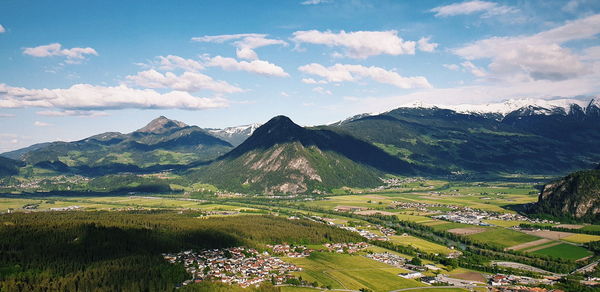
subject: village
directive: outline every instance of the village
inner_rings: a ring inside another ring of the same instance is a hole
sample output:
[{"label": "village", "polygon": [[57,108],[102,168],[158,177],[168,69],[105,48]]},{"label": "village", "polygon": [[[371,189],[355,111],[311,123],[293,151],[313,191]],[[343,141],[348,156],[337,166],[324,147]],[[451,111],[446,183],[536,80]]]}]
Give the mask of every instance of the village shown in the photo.
[{"label": "village", "polygon": [[163,254],[164,258],[171,263],[183,263],[187,272],[194,276],[192,279],[187,280],[182,283],[184,286],[194,282],[201,282],[207,280],[215,280],[230,284],[236,284],[242,287],[256,286],[265,281],[271,282],[274,284],[281,284],[294,277],[289,272],[302,270],[295,265],[287,263],[276,257],[271,257],[267,251],[260,253],[254,249],[243,247],[234,247],[226,249],[215,249],[198,252],[189,251],[185,251],[175,254]]}]

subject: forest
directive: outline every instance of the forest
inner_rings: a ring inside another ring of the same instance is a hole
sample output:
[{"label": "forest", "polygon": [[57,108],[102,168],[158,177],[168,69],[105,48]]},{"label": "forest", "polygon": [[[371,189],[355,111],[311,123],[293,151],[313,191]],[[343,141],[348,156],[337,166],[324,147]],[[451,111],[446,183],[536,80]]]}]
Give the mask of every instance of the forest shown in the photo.
[{"label": "forest", "polygon": [[360,236],[347,231],[304,220],[289,220],[282,217],[250,215],[199,219],[196,212],[131,211],[127,212],[40,212],[25,214],[5,214],[0,216],[0,291],[171,291],[176,285],[189,277],[182,266],[172,265],[163,260],[161,253],[236,246],[242,245],[263,249],[266,244],[276,243],[314,244],[330,242],[360,241]]}]

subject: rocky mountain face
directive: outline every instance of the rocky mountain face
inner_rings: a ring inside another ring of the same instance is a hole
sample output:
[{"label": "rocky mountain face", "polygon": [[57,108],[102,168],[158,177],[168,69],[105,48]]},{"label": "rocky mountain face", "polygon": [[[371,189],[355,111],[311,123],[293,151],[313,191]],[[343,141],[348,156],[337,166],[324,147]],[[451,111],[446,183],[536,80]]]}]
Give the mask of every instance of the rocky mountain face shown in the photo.
[{"label": "rocky mountain face", "polygon": [[379,177],[385,172],[404,173],[415,173],[406,163],[389,155],[377,147],[348,135],[322,129],[307,129],[299,126],[286,117],[279,115],[257,129],[247,140],[212,164],[192,172],[191,176],[202,181],[214,184],[222,188],[244,191],[271,193],[300,193],[317,190],[329,190],[336,187],[349,186],[374,186],[380,183]]},{"label": "rocky mountain face", "polygon": [[589,170],[576,172],[556,181],[546,184],[541,191],[537,204],[533,208],[534,213],[554,216],[558,218],[566,218],[590,222],[600,222],[600,170]]}]

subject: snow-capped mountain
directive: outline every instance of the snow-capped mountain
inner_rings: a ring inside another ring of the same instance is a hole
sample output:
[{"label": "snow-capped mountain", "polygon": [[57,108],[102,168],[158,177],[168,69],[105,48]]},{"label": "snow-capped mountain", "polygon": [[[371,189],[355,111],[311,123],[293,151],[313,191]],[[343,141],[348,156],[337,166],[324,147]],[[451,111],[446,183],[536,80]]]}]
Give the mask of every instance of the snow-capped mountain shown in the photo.
[{"label": "snow-capped mountain", "polygon": [[551,100],[526,98],[522,99],[510,99],[500,103],[476,104],[451,105],[433,104],[429,104],[418,101],[401,106],[408,108],[438,108],[454,110],[459,113],[472,114],[497,114],[505,116],[516,111],[520,111],[524,114],[531,115],[544,115],[561,114],[566,115],[576,111],[582,110],[586,113],[595,111],[597,107],[600,110],[600,98],[596,97],[591,100],[575,99],[555,99]]},{"label": "snow-capped mountain", "polygon": [[232,127],[228,127],[223,129],[206,129],[209,133],[226,141],[230,143],[234,146],[236,146],[240,144],[253,134],[256,129],[262,125],[254,122],[253,124]]}]

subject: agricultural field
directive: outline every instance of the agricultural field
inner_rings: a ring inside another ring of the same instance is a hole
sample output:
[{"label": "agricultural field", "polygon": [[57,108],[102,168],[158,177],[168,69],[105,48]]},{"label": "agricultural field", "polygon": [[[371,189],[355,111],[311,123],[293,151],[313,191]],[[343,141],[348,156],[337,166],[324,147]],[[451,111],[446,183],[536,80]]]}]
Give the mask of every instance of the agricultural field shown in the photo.
[{"label": "agricultural field", "polygon": [[563,238],[561,239],[569,242],[578,243],[585,243],[594,241],[598,241],[600,240],[600,236],[596,235],[580,234],[575,234]]},{"label": "agricultural field", "polygon": [[541,255],[545,255],[558,258],[571,259],[575,260],[583,258],[591,255],[591,252],[581,247],[570,244],[564,243],[560,244],[538,250],[534,251],[533,253]]},{"label": "agricultural field", "polygon": [[412,246],[420,250],[428,253],[447,254],[451,253],[452,249],[442,245],[438,244],[416,237],[408,235],[404,235],[400,236],[396,235],[397,236],[390,236],[391,242],[401,245]]},{"label": "agricultural field", "polygon": [[322,285],[329,286],[333,289],[348,289],[357,290],[362,288],[366,288],[376,291],[387,291],[404,288],[426,286],[422,283],[412,280],[401,278],[396,274],[407,271],[392,266],[369,259],[364,256],[317,252],[313,252],[310,257],[302,258],[285,258],[286,261],[293,263],[303,268],[303,271],[295,273],[311,283],[315,281]]},{"label": "agricultural field", "polygon": [[541,239],[535,236],[516,231],[509,229],[498,227],[493,228],[489,228],[489,230],[480,233],[469,235],[471,239],[484,243],[493,244],[501,246],[506,248]]}]

